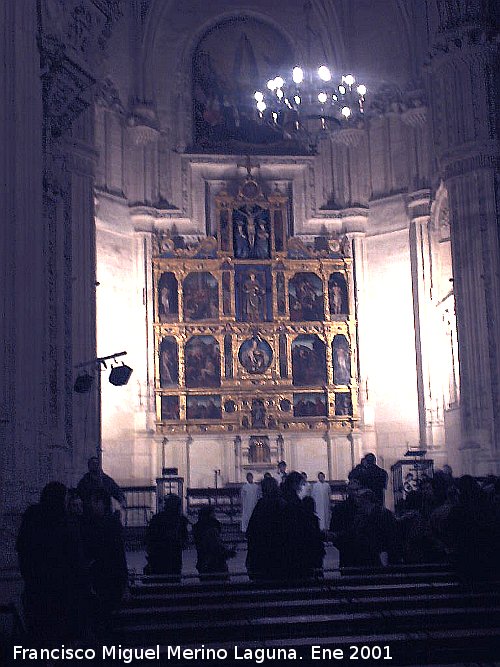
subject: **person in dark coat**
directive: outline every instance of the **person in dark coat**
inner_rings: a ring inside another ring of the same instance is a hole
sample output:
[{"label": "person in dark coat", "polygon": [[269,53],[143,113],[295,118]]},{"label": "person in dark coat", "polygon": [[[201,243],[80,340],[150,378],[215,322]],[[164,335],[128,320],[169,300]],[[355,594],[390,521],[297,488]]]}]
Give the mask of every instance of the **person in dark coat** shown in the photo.
[{"label": "person in dark coat", "polygon": [[77,487],[78,495],[82,498],[85,514],[91,513],[90,506],[91,494],[95,491],[101,490],[105,492],[107,497],[106,504],[106,514],[111,516],[112,510],[111,498],[114,498],[122,507],[126,507],[126,499],[124,494],[116,482],[108,475],[103,472],[100,466],[98,457],[93,456],[88,459],[88,472],[84,474],[78,483]]},{"label": "person in dark coat", "polygon": [[175,494],[166,495],[162,510],[153,517],[147,528],[146,538],[147,564],[145,568],[145,574],[156,574],[169,575],[172,581],[179,581],[182,569],[182,551],[186,547],[188,539],[188,520],[181,514],[182,506],[181,499]]},{"label": "person in dark coat", "polygon": [[309,564],[315,577],[322,577],[323,572],[323,561],[325,554],[325,549],[323,536],[324,534],[320,527],[320,521],[315,512],[315,502],[312,497],[306,495],[302,501],[302,505],[307,517],[308,523],[308,529],[303,539],[305,540],[307,549]]},{"label": "person in dark coat", "polygon": [[359,483],[355,480],[351,479],[347,488],[347,498],[341,502],[333,505],[330,523],[330,534],[333,545],[339,550],[339,566],[342,568],[355,566],[357,562],[357,548],[354,531],[354,525],[356,516],[358,512],[358,507],[356,499],[361,487]]},{"label": "person in dark coat", "polygon": [[83,529],[85,553],[89,566],[92,591],[94,595],[94,607],[95,631],[98,636],[104,639],[109,629],[112,612],[117,609],[127,588],[128,574],[122,531],[122,527],[118,519],[107,514],[107,509],[109,497],[105,489],[98,489],[92,492],[90,499],[89,513],[85,518]]},{"label": "person in dark coat", "polygon": [[281,513],[281,517],[283,524],[283,567],[282,574],[284,579],[291,580],[310,578],[314,576],[314,568],[310,550],[314,540],[314,529],[308,513],[303,504],[300,495],[304,482],[302,475],[298,472],[293,471],[285,478],[282,491],[285,504]]},{"label": "person in dark coat", "polygon": [[355,480],[364,488],[373,491],[376,500],[380,506],[384,506],[384,493],[387,486],[388,476],[386,471],[376,465],[376,458],[374,454],[368,453],[363,458],[360,463],[349,473],[348,480]]},{"label": "person in dark coat", "polygon": [[276,479],[269,475],[264,477],[261,483],[262,496],[258,501],[250,518],[247,530],[247,554],[246,565],[249,577],[254,580],[275,580],[283,578],[284,560],[284,535],[282,514],[285,504]]},{"label": "person in dark coat", "polygon": [[235,550],[226,548],[222,540],[222,527],[220,522],[216,519],[213,508],[209,505],[200,508],[197,522],[193,527],[193,534],[197,552],[197,560],[196,567],[200,576],[200,580],[213,580],[228,579],[228,572],[227,559],[235,555]]},{"label": "person in dark coat", "polygon": [[16,544],[21,574],[25,584],[23,602],[28,632],[33,641],[43,646],[87,638],[89,629],[89,607],[90,591],[88,573],[86,569],[82,546],[77,526],[68,516],[65,505],[67,489],[63,483],[51,482],[44,487],[38,504],[29,507],[24,513]]}]

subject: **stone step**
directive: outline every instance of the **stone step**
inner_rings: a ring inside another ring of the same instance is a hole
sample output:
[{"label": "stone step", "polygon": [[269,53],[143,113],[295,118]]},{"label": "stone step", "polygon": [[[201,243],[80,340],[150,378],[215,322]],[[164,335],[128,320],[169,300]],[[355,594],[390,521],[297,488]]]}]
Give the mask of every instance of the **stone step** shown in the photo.
[{"label": "stone step", "polygon": [[[240,659],[245,650],[252,650],[254,657],[258,657],[264,664],[290,664],[305,667],[329,664],[350,665],[354,664],[375,665],[387,664],[394,667],[434,665],[436,667],[468,667],[481,664],[497,665],[500,632],[496,629],[480,629],[442,630],[418,631],[411,633],[394,632],[374,634],[370,637],[356,634],[345,634],[344,636],[320,637],[313,635],[289,639],[268,639],[236,645],[239,657],[235,660],[235,643],[221,641],[215,645],[205,644],[204,649],[216,649],[227,652],[227,657],[223,660],[204,658],[194,663],[192,658],[185,659],[175,659],[175,664],[182,666],[187,665],[222,664],[226,667],[239,667],[243,664],[256,664],[249,659],[245,661]],[[351,660],[354,645],[359,650],[363,647],[381,647],[383,656],[387,645],[391,660]],[[332,654],[323,655],[321,659],[312,659],[312,649],[316,645],[322,650],[333,652],[335,650],[343,652],[344,660],[332,658]],[[160,646],[160,666],[173,664],[174,658],[168,654],[168,650],[177,650],[178,643],[170,647]],[[296,661],[282,659],[277,651],[296,651],[297,657]],[[182,645],[183,649],[198,650],[202,647],[201,643],[193,644]],[[255,651],[269,651],[268,655],[259,655]]]},{"label": "stone step", "polygon": [[211,621],[242,618],[255,618],[262,614],[264,603],[266,616],[280,616],[286,613],[290,616],[301,614],[348,613],[354,611],[380,611],[400,609],[409,609],[419,606],[423,608],[433,609],[445,605],[449,607],[482,607],[493,606],[498,599],[497,591],[486,593],[474,593],[408,594],[389,595],[382,597],[363,596],[353,598],[349,596],[308,600],[298,599],[293,600],[255,601],[244,602],[206,603],[202,605],[195,602],[184,606],[173,604],[158,606],[127,607],[121,610],[117,617],[117,628],[132,624],[138,624],[153,617],[156,622],[196,621],[205,620],[208,614]]},{"label": "stone step", "polygon": [[270,616],[264,615],[258,618],[249,618],[220,620],[211,618],[192,622],[158,622],[156,616],[144,623],[115,629],[120,642],[129,645],[141,644],[147,639],[147,644],[155,644],[165,642],[180,644],[191,641],[195,635],[199,643],[221,641],[230,639],[235,642],[259,641],[278,638],[288,639],[306,636],[343,636],[347,633],[368,636],[398,631],[410,633],[425,629],[464,629],[481,628],[500,629],[500,606],[470,607],[440,606],[432,609],[421,607],[409,609],[388,609],[377,612],[355,612],[312,614],[304,613],[292,616]]}]

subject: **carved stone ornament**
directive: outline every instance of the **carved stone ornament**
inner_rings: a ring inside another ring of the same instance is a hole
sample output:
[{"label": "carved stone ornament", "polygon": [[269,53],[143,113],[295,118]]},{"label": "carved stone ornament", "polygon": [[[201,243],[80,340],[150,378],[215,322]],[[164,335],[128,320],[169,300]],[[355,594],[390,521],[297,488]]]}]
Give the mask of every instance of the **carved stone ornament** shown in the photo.
[{"label": "carved stone ornament", "polygon": [[104,46],[111,33],[112,24],[122,15],[123,0],[43,0],[40,4],[38,31],[38,46],[41,58],[41,72],[45,118],[49,121],[51,135],[58,136],[71,126],[73,121],[92,101],[92,88],[99,76],[99,68],[104,56]]},{"label": "carved stone ornament", "polygon": [[332,142],[349,147],[357,147],[361,142],[365,134],[364,128],[354,127],[343,128],[339,130],[332,135]]},{"label": "carved stone ornament", "polygon": [[95,100],[97,105],[114,111],[122,115],[126,112],[118,91],[114,83],[111,78],[107,77],[101,81],[96,92]]},{"label": "carved stone ornament", "polygon": [[155,111],[149,106],[145,104],[136,104],[133,109],[127,120],[129,134],[136,146],[144,146],[156,141],[159,135],[158,122]]}]

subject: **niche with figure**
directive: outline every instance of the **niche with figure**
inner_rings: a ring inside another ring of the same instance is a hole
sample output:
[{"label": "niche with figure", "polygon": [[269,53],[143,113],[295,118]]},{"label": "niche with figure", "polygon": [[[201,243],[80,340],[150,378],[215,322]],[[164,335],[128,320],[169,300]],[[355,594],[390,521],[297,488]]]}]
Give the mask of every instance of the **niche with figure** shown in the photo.
[{"label": "niche with figure", "polygon": [[321,385],[325,384],[327,380],[326,361],[326,347],[324,342],[316,335],[306,335],[298,335],[292,342],[292,369],[293,385],[298,386],[308,386]]},{"label": "niche with figure", "polygon": [[178,284],[175,275],[171,272],[164,272],[160,277],[158,284],[158,317],[161,322],[169,322],[178,320]]},{"label": "niche with figure", "polygon": [[159,364],[160,386],[162,388],[166,388],[176,386],[178,385],[178,352],[177,343],[174,337],[168,336],[162,339],[159,348]]},{"label": "niche with figure", "polygon": [[183,282],[183,302],[184,320],[189,321],[212,320],[219,318],[219,306],[218,285],[217,281],[211,273],[207,272],[194,272],[187,275]]},{"label": "niche with figure", "polygon": [[268,259],[270,256],[270,233],[269,210],[264,209],[257,205],[250,206],[247,204],[233,211],[233,240],[234,256],[238,259]]},{"label": "niche with figure", "polygon": [[271,459],[270,453],[269,438],[268,436],[251,436],[250,438],[248,454],[248,461],[250,464],[261,463],[270,463]]},{"label": "niche with figure", "polygon": [[324,305],[322,281],[316,274],[308,272],[298,272],[289,282],[289,297],[290,319],[293,321],[320,321],[324,320]]},{"label": "niche with figure", "polygon": [[330,275],[328,286],[329,292],[329,304],[331,316],[348,314],[348,292],[345,278],[342,273],[337,272]]},{"label": "niche with figure", "polygon": [[351,358],[349,342],[344,335],[336,335],[332,342],[333,379],[335,385],[349,385],[351,381]]},{"label": "niche with figure", "polygon": [[198,335],[190,338],[185,347],[185,381],[187,387],[194,388],[216,387],[220,386],[220,353],[219,344],[215,338],[211,336]]}]

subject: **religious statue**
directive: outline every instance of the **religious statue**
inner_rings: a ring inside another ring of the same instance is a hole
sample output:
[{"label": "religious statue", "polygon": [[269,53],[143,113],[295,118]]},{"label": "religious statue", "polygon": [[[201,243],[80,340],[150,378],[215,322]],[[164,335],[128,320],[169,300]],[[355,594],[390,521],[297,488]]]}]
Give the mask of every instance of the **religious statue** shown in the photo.
[{"label": "religious statue", "polygon": [[237,258],[244,259],[248,258],[249,254],[249,246],[247,238],[244,231],[243,224],[242,220],[237,220],[235,227],[235,237],[234,239],[235,255]]},{"label": "religious statue", "polygon": [[252,402],[251,414],[252,428],[266,428],[266,410],[262,401],[258,399],[254,399]]},{"label": "religious statue", "polygon": [[333,351],[334,380],[335,384],[344,384],[346,385],[350,383],[351,368],[350,363],[350,353],[348,347],[342,344],[336,345],[334,343]]},{"label": "religious statue", "polygon": [[342,289],[338,283],[334,283],[331,288],[330,297],[330,308],[332,314],[341,314],[343,309],[342,306]]},{"label": "religious statue", "polygon": [[257,224],[256,238],[254,248],[254,256],[259,259],[265,259],[269,257],[269,234],[266,229],[265,223],[261,219]]},{"label": "religious statue", "polygon": [[264,301],[265,291],[257,279],[255,272],[249,272],[248,277],[243,283],[242,287],[243,295],[243,313],[246,321],[262,321],[264,318]]}]

